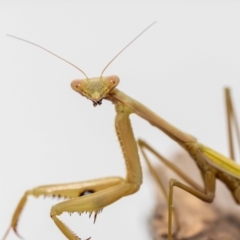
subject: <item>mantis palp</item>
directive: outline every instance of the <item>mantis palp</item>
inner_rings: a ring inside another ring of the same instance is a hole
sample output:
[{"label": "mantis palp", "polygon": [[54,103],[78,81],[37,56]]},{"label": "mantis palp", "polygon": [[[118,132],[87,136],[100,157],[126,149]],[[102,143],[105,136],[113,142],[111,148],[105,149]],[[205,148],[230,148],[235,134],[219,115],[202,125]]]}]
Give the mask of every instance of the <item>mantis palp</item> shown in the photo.
[{"label": "mantis palp", "polygon": [[[240,203],[240,166],[230,159],[205,146],[197,142],[196,138],[181,131],[168,123],[141,103],[133,99],[116,88],[119,83],[119,78],[115,75],[104,77],[102,75],[111,62],[137,38],[150,27],[155,23],[153,23],[136,37],[111,60],[103,70],[100,77],[90,78],[79,68],[46,49],[38,45],[20,38],[10,36],[34,45],[48,52],[70,64],[82,72],[86,78],[72,81],[71,86],[74,90],[93,102],[94,106],[101,105],[103,99],[111,101],[115,106],[116,113],[115,124],[116,131],[118,138],[125,160],[127,173],[125,179],[120,177],[111,177],[87,181],[68,184],[48,185],[42,186],[26,191],[19,203],[13,215],[11,223],[3,239],[5,239],[11,228],[19,236],[16,229],[18,220],[29,195],[37,197],[41,195],[48,196],[58,196],[72,198],[52,206],[50,214],[52,219],[62,233],[69,239],[80,239],[57,217],[64,212],[72,213],[76,212],[80,213],[84,212],[88,212],[90,216],[94,214],[94,222],[98,214],[103,208],[113,203],[123,197],[134,193],[138,191],[142,182],[142,172],[138,152],[137,142],[144,157],[154,177],[162,189],[162,184],[156,172],[150,163],[145,153],[145,149],[149,150],[167,165],[180,175],[190,186],[173,179],[169,180],[168,211],[168,240],[172,239],[173,194],[174,187],[178,187],[201,199],[206,202],[212,202],[215,194],[215,184],[217,178],[224,182],[231,192],[233,197],[238,204]],[[165,159],[143,140],[136,141],[134,137],[129,116],[133,112],[163,132],[185,149],[196,163],[201,173],[204,184],[204,189],[190,179],[187,175],[182,173],[178,168]],[[229,129],[231,134],[231,122],[230,117],[234,122],[239,136],[239,131],[237,127],[236,120],[230,98],[230,91],[226,89],[226,96],[228,109]],[[176,227],[180,225],[175,217]],[[231,150],[231,158],[234,159],[233,154]],[[166,198],[167,194],[163,188]]]}]

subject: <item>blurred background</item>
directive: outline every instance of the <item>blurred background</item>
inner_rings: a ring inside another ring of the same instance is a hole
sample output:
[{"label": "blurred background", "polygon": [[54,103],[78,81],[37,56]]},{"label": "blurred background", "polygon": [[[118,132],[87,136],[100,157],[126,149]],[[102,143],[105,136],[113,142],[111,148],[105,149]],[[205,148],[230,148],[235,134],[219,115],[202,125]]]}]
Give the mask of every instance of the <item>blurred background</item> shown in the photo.
[{"label": "blurred background", "polygon": [[[1,202],[0,207],[0,238],[9,224],[15,207],[25,191],[39,185],[80,181],[109,176],[125,176],[125,165],[114,128],[115,107],[108,101],[104,101],[100,107],[94,108],[91,102],[82,97],[71,89],[70,84],[73,79],[84,78],[82,74],[68,64],[33,46],[6,36],[10,34],[23,38],[43,46],[78,66],[90,77],[99,76],[103,68],[120,50],[153,21],[158,22],[120,55],[105,71],[105,75],[115,74],[119,76],[121,81],[118,88],[144,104],[175,126],[197,137],[199,141],[228,156],[223,91],[224,86],[231,87],[236,108],[240,115],[240,1],[142,1],[91,1],[6,1],[0,0],[0,175]],[[149,224],[156,200],[156,189],[145,163],[141,160],[144,176],[144,181],[140,191],[105,208],[98,217],[95,225],[85,216],[63,214],[61,218],[83,239],[91,236],[93,240],[151,239]],[[57,200],[30,197],[18,225],[18,232],[26,239],[65,239],[49,216],[50,208]],[[136,138],[144,139],[170,159],[180,148],[177,144],[142,119],[134,115],[130,117]],[[11,232],[8,238],[13,240],[18,238]],[[227,203],[230,208],[233,203]]]}]

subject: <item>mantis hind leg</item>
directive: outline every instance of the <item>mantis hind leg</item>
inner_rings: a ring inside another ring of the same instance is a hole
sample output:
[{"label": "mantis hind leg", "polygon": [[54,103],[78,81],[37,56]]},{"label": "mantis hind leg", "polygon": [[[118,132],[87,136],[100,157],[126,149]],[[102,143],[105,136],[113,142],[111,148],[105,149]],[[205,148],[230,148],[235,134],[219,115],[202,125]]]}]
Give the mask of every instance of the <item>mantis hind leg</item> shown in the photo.
[{"label": "mantis hind leg", "polygon": [[238,146],[239,151],[240,149],[240,132],[238,123],[235,110],[234,107],[231,95],[231,92],[229,88],[224,88],[225,100],[226,111],[227,123],[227,128],[228,138],[229,148],[230,158],[234,160],[235,160],[234,143],[234,138],[233,136],[235,132],[235,134]]},{"label": "mantis hind leg", "polygon": [[[226,87],[225,89],[224,87],[225,103],[226,113],[227,123],[227,127],[228,141],[230,158],[235,161],[234,141],[234,137],[233,136],[235,132],[236,141],[238,146],[239,152],[240,150],[240,132],[237,118],[235,109],[233,103],[230,89]],[[240,204],[240,187],[237,187],[233,193],[233,197],[234,197],[238,204]]]}]

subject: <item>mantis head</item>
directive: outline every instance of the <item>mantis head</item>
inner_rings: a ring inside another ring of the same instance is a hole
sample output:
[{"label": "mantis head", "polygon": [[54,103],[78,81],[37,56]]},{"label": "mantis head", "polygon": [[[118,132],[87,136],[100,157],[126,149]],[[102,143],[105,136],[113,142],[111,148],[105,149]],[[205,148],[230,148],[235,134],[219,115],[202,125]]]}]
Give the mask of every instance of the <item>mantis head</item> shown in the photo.
[{"label": "mantis head", "polygon": [[85,76],[86,78],[82,80],[80,79],[79,79],[72,81],[71,85],[72,89],[84,96],[88,99],[92,101],[94,106],[101,105],[102,101],[102,99],[107,98],[109,93],[118,85],[119,81],[119,77],[115,76],[117,75],[112,75],[107,77],[103,77],[103,73],[112,62],[130,45],[141,35],[147,30],[154,24],[157,22],[154,22],[150,25],[139,34],[129,43],[106,65],[101,74],[100,77],[94,78],[88,78],[86,74],[80,69],[74,65],[70,63],[72,65],[82,72]]},{"label": "mantis head", "polygon": [[117,76],[113,75],[107,77],[103,77],[103,73],[112,62],[130,45],[140,36],[146,31],[153,25],[157,22],[153,22],[139,34],[129,43],[109,62],[103,70],[100,76],[101,77],[93,78],[88,78],[86,74],[79,68],[75,65],[59,56],[43,47],[39,45],[24,39],[15,36],[9,35],[7,35],[7,36],[15,38],[33,45],[51,54],[78,69],[86,78],[84,79],[79,79],[72,81],[71,85],[72,89],[79,93],[87,98],[92,101],[94,106],[101,105],[102,99],[107,98],[110,92],[117,86],[119,82],[119,78]]},{"label": "mantis head", "polygon": [[90,78],[73,80],[71,84],[72,89],[84,96],[88,99],[92,101],[94,106],[101,105],[102,101],[102,99],[106,98],[111,91],[118,85],[119,81],[119,77],[115,76],[116,75],[112,75],[107,77]]}]

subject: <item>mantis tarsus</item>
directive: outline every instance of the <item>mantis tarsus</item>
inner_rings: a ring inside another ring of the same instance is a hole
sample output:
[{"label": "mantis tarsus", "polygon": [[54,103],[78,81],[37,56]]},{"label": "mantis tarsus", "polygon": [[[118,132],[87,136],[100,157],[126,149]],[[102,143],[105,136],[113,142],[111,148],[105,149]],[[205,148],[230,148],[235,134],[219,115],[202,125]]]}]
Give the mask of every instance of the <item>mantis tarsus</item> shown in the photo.
[{"label": "mantis tarsus", "polygon": [[[215,193],[215,183],[217,178],[224,182],[231,192],[233,197],[238,204],[240,203],[240,166],[230,159],[205,146],[197,142],[196,138],[181,131],[168,123],[141,103],[133,99],[116,88],[119,82],[119,78],[115,75],[104,77],[102,76],[105,70],[114,59],[144,32],[155,23],[153,23],[137,36],[110,61],[101,73],[100,77],[90,78],[79,68],[46,49],[38,45],[20,38],[10,36],[34,45],[48,52],[70,64],[79,70],[85,75],[85,79],[72,81],[71,86],[74,90],[93,102],[94,106],[100,105],[103,99],[110,101],[115,105],[116,114],[115,125],[117,136],[125,159],[127,175],[125,179],[120,177],[111,177],[81,182],[67,184],[47,185],[34,188],[25,192],[16,209],[13,215],[11,223],[3,239],[5,239],[11,228],[19,236],[16,229],[18,220],[29,195],[37,197],[41,195],[50,196],[55,195],[70,198],[53,206],[50,213],[52,219],[62,233],[69,239],[81,239],[76,235],[57,217],[64,212],[77,213],[87,212],[94,215],[94,222],[98,214],[103,208],[113,203],[123,197],[137,192],[142,183],[142,172],[139,159],[137,143],[154,177],[158,184],[163,190],[168,201],[168,240],[172,240],[173,192],[174,187],[178,187],[204,201],[209,203],[213,201]],[[183,173],[174,165],[162,156],[143,140],[136,141],[133,134],[129,116],[132,112],[136,114],[147,121],[152,125],[162,131],[186,150],[196,163],[201,173],[204,184],[204,189]],[[145,152],[146,149],[151,152],[178,174],[189,184],[189,186],[174,179],[169,180],[169,195],[162,186],[161,181],[156,171],[151,165]],[[231,120],[233,120],[239,137],[239,132],[231,101],[229,89],[225,89],[228,109],[229,136],[232,140],[231,131]],[[177,228],[179,227],[177,216],[175,219]],[[231,149],[231,158],[234,159],[233,152]]]}]

